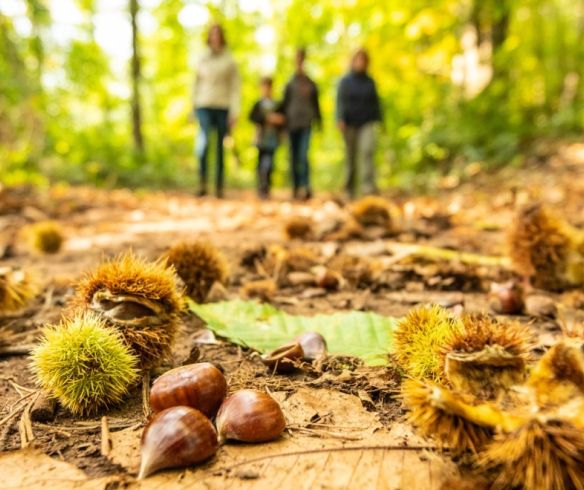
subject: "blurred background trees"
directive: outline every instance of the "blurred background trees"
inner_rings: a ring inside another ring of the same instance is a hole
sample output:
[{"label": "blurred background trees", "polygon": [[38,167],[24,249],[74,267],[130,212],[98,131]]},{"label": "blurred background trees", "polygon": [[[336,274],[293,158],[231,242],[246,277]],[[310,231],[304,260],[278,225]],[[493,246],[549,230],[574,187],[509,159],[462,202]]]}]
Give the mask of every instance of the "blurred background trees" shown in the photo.
[{"label": "blurred background trees", "polygon": [[[3,183],[60,181],[106,185],[194,187],[196,177],[193,144],[196,129],[191,115],[193,67],[203,46],[205,29],[213,19],[223,23],[243,77],[243,116],[248,112],[257,94],[260,75],[274,74],[278,94],[292,71],[293,51],[299,45],[308,46],[310,72],[320,86],[325,122],[324,131],[315,137],[312,156],[314,177],[319,188],[336,188],[340,183],[343,151],[333,120],[336,83],[346,69],[351,51],[363,44],[372,54],[372,68],[384,105],[386,132],[381,138],[378,166],[383,185],[432,185],[442,173],[520,163],[538,141],[581,134],[584,123],[584,0],[444,0],[430,1],[327,0],[309,3],[297,0],[1,0],[0,5],[0,175]],[[252,127],[243,117],[229,144],[228,179],[231,186],[251,186],[256,175]],[[287,179],[286,149],[278,155],[277,183]]]}]

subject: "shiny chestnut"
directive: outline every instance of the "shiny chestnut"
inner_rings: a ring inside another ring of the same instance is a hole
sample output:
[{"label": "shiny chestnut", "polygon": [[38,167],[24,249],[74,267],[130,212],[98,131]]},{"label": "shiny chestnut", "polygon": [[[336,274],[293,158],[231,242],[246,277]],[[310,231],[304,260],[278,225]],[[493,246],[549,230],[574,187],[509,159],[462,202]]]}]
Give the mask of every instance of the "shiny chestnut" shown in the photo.
[{"label": "shiny chestnut", "polygon": [[325,339],[319,332],[306,332],[296,337],[295,341],[301,345],[304,353],[304,359],[310,361],[317,360],[327,355],[327,344]]},{"label": "shiny chestnut", "polygon": [[246,389],[237,391],[226,399],[221,406],[217,415],[216,424],[220,442],[231,439],[244,442],[255,443],[271,441],[278,438],[283,432],[286,426],[284,415],[277,401],[268,394],[264,392]]},{"label": "shiny chestnut", "polygon": [[492,283],[490,287],[489,298],[489,305],[494,312],[499,314],[510,315],[520,314],[523,310],[525,305],[524,300],[524,289],[517,281],[512,280],[502,283]]},{"label": "shiny chestnut", "polygon": [[153,411],[157,412],[175,406],[189,406],[198,410],[208,417],[213,417],[227,394],[227,384],[224,376],[219,369],[210,363],[197,363],[176,368],[168,371],[155,380],[152,386],[150,394],[150,403]]},{"label": "shiny chestnut", "polygon": [[169,468],[185,467],[199,463],[208,459],[217,452],[218,444],[217,433],[211,421],[199,411],[193,408],[184,406],[176,406],[164,410],[154,415],[145,428],[141,439],[141,458],[140,469],[138,478],[142,479],[159,470]]}]

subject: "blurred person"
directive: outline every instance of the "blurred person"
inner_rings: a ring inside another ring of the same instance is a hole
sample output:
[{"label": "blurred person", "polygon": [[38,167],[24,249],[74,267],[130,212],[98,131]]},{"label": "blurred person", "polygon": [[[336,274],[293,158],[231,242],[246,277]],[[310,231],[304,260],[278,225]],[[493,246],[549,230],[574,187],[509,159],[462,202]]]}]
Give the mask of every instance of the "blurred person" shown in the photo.
[{"label": "blurred person", "polygon": [[377,192],[374,157],[376,146],[376,124],[382,122],[381,107],[375,82],[368,73],[370,59],[366,50],[362,48],[355,52],[351,60],[349,72],[341,80],[338,87],[336,113],[337,125],[344,138],[346,151],[346,175],[345,190],[352,199],[358,192],[359,155],[362,163],[362,189],[365,194],[373,194]]},{"label": "blurred person", "polygon": [[273,99],[273,81],[271,77],[263,77],[260,81],[260,99],[255,103],[249,116],[250,120],[256,124],[256,145],[258,149],[258,164],[257,168],[258,188],[258,196],[263,199],[269,198],[271,185],[271,175],[273,170],[275,153],[279,143],[280,132],[285,122],[285,118],[281,111],[281,106]]},{"label": "blurred person", "polygon": [[286,119],[290,148],[290,162],[293,181],[293,197],[308,199],[313,195],[310,185],[310,173],[308,156],[312,126],[315,121],[320,128],[322,125],[322,121],[318,97],[318,88],[305,72],[306,49],[301,48],[296,51],[295,66],[295,73],[286,85],[282,107]]},{"label": "blurred person", "polygon": [[223,143],[226,136],[236,123],[239,114],[240,94],[240,82],[238,70],[234,60],[227,46],[224,30],[220,25],[214,24],[209,29],[207,39],[207,49],[197,64],[194,88],[194,100],[195,114],[200,126],[200,131],[196,147],[196,152],[199,162],[200,185],[198,195],[203,196],[207,194],[208,152],[211,135],[214,131],[217,137],[216,144],[216,194],[219,198],[223,197],[224,177],[224,148]]}]

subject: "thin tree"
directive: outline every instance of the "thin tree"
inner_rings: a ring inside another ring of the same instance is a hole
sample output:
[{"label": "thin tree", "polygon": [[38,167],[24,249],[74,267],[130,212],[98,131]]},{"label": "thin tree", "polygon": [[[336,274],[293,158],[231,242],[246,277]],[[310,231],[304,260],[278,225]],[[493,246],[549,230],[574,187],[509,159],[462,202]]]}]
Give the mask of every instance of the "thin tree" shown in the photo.
[{"label": "thin tree", "polygon": [[139,153],[143,153],[144,149],[144,139],[142,131],[142,115],[140,93],[141,71],[141,63],[138,38],[139,36],[137,21],[139,10],[139,5],[138,0],[129,0],[129,4],[132,33],[132,46],[131,69],[132,95],[131,101],[132,121],[132,127],[134,146]]}]

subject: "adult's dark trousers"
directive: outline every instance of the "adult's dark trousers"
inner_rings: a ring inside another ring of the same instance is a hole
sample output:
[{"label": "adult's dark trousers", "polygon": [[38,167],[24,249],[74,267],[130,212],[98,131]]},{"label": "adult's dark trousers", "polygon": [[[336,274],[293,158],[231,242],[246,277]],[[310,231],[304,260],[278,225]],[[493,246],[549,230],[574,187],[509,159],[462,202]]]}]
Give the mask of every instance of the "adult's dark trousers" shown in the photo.
[{"label": "adult's dark trousers", "polygon": [[296,195],[299,189],[305,189],[308,193],[310,190],[310,176],[308,155],[311,133],[311,127],[290,130],[289,134],[291,169],[294,193]]},{"label": "adult's dark trousers", "polygon": [[196,114],[200,127],[196,148],[196,152],[199,162],[199,169],[200,185],[202,190],[206,189],[208,170],[208,159],[209,147],[212,133],[216,132],[216,189],[218,194],[222,193],[224,182],[224,148],[223,143],[224,139],[227,134],[228,122],[228,109],[206,108],[196,108]]},{"label": "adult's dark trousers", "polygon": [[[346,151],[346,173],[345,190],[353,198],[358,192],[359,182],[365,195],[377,192],[375,174],[375,170],[374,157],[376,144],[375,137],[375,123],[371,122],[360,126],[347,126],[343,133]],[[358,171],[360,166],[359,163],[360,160],[363,173],[362,178],[359,179]]]}]

